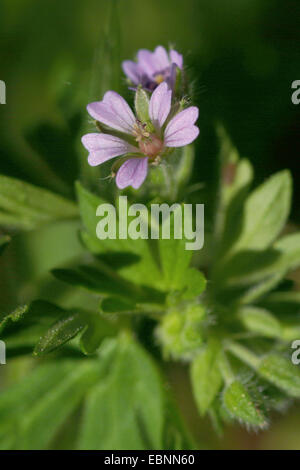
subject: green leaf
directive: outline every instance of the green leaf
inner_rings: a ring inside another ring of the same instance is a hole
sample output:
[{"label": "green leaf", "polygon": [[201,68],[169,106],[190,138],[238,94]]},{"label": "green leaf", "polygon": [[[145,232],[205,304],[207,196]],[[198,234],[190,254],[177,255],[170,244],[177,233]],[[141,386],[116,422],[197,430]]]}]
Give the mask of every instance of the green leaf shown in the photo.
[{"label": "green leaf", "polygon": [[251,397],[245,386],[239,381],[233,381],[230,385],[226,387],[223,397],[224,404],[232,416],[248,426],[262,428],[266,426],[267,422],[265,417],[262,412]]},{"label": "green leaf", "polygon": [[282,327],[282,339],[283,339],[288,342],[291,341],[298,339],[300,336],[300,323],[298,319],[297,323],[293,324],[283,324]]},{"label": "green leaf", "polygon": [[136,301],[161,302],[165,299],[162,293],[153,289],[147,288],[143,288],[128,281],[117,274],[113,273],[108,274],[93,266],[80,266],[74,270],[68,269],[56,269],[52,271],[53,275],[58,279],[74,286],[82,287],[98,294],[127,298]]},{"label": "green leaf", "polygon": [[107,337],[115,336],[119,330],[119,326],[117,321],[111,317],[105,316],[98,312],[92,312],[82,311],[81,313],[84,319],[85,319],[86,327],[83,332],[80,339],[80,345],[81,349],[84,354],[92,354],[96,352],[103,340]]},{"label": "green leaf", "polygon": [[86,325],[86,321],[83,316],[79,313],[74,313],[74,314],[65,318],[54,324],[40,340],[36,346],[34,350],[34,355],[41,355],[46,354],[58,348],[76,336],[80,331],[84,329]]},{"label": "green leaf", "polygon": [[275,292],[271,294],[260,302],[260,307],[267,309],[273,313],[277,315],[281,322],[282,328],[282,338],[286,341],[291,341],[300,337],[300,324],[299,320],[300,306],[300,292],[294,291],[289,291],[287,292]]},{"label": "green leaf", "polygon": [[20,215],[13,215],[6,212],[4,212],[0,210],[0,226],[3,227],[10,229],[13,228],[13,229],[28,230],[35,228],[35,224],[30,220],[29,221],[27,217]]},{"label": "green leaf", "polygon": [[[97,209],[99,205],[107,203],[108,202],[93,194],[83,187],[80,182],[76,182],[76,188],[80,214],[84,227],[97,245],[101,243],[96,236],[96,228],[98,221],[96,214]],[[110,240],[106,241],[105,239],[106,244],[110,242]]]},{"label": "green leaf", "polygon": [[28,306],[27,305],[23,305],[16,308],[14,311],[7,315],[1,320],[0,325],[0,333],[2,333],[7,324],[8,324],[11,322],[16,322],[20,320],[27,311],[28,310]]},{"label": "green leaf", "polygon": [[226,198],[227,206],[230,213],[230,205],[233,201],[235,197],[239,195],[240,199],[242,194],[246,195],[253,180],[253,168],[250,161],[246,158],[242,158],[237,162],[236,167],[234,171],[234,176],[231,184],[228,185]]},{"label": "green leaf", "polygon": [[[93,254],[102,255],[105,253],[111,253],[115,252],[135,255],[136,259],[136,263],[120,266],[119,271],[123,277],[133,282],[161,289],[161,274],[151,252],[149,242],[143,239],[132,240],[129,238],[123,240],[118,238],[111,240],[110,239],[100,240],[96,237],[96,228],[100,219],[96,215],[96,210],[99,205],[107,202],[97,197],[88,191],[78,182],[76,186],[79,203],[81,217],[86,230],[82,235],[82,239],[85,243],[87,247]],[[117,234],[118,232],[118,219],[117,221]]]},{"label": "green leaf", "polygon": [[59,280],[74,286],[82,287],[96,293],[104,295],[109,295],[113,294],[126,296],[128,288],[125,281],[123,283],[118,278],[114,279],[102,273],[98,270],[90,268],[92,270],[87,271],[88,266],[82,266],[75,269],[56,269],[51,272]]},{"label": "green leaf", "polygon": [[222,384],[222,376],[219,369],[219,363],[220,346],[218,342],[210,341],[207,345],[193,361],[191,365],[191,377],[193,392],[200,415],[204,415],[214,400]]},{"label": "green leaf", "polygon": [[64,310],[57,306],[46,301],[36,300],[30,304],[17,307],[13,312],[5,316],[0,323],[0,333],[4,333],[6,338],[20,329],[37,324],[45,325],[64,314]]},{"label": "green leaf", "polygon": [[92,449],[96,450],[111,449],[126,450],[133,449],[161,449],[162,445],[164,419],[163,406],[163,391],[161,382],[155,366],[146,352],[130,338],[124,336],[111,343],[115,345],[115,354],[110,358],[106,373],[97,387],[92,390],[87,400],[82,423],[79,442],[80,449]]},{"label": "green leaf", "polygon": [[[253,179],[253,170],[250,162],[246,159],[243,159],[236,163],[229,163],[228,166],[223,169],[223,174],[222,178],[228,179],[229,181],[224,184],[221,194],[221,206],[218,211],[216,221],[216,229],[219,239],[219,244],[215,258],[217,263],[222,258],[238,238],[242,230],[243,224],[243,216],[242,218],[244,203],[249,191],[249,189]],[[230,178],[234,179],[229,183]],[[229,175],[232,171],[233,176]]]},{"label": "green leaf", "polygon": [[246,200],[243,215],[243,225],[242,230],[231,251],[236,252],[243,249],[254,250],[261,250],[269,247],[279,234],[285,225],[290,209],[292,185],[291,177],[289,171],[282,171],[272,176],[264,183],[254,190]]},{"label": "green leaf", "polygon": [[137,308],[136,303],[126,299],[121,299],[117,297],[109,297],[107,298],[102,300],[101,305],[101,310],[105,313],[113,314],[120,313],[131,314],[138,313],[144,311],[140,308]]},{"label": "green leaf", "polygon": [[136,113],[139,119],[142,123],[147,123],[152,121],[150,121],[149,112],[149,99],[148,95],[145,90],[144,90],[139,86],[136,91],[135,96],[135,107]]},{"label": "green leaf", "polygon": [[[61,380],[56,386],[46,391],[33,405],[20,419],[18,436],[16,444],[16,448],[21,450],[32,449],[36,450],[40,449],[44,449],[48,446],[60,427],[75,409],[79,404],[85,394],[99,379],[99,366],[97,362],[86,361],[82,362],[74,361],[71,369]],[[61,364],[57,364],[58,369]]]},{"label": "green leaf", "polygon": [[283,314],[286,316],[287,311],[291,316],[300,312],[300,292],[294,291],[289,291],[287,292],[275,292],[270,294],[261,301],[260,304],[263,307],[277,314]]},{"label": "green leaf", "polygon": [[78,333],[83,332],[80,343],[82,351],[86,354],[94,353],[105,336],[115,335],[117,330],[117,323],[113,323],[98,312],[94,312],[83,310],[76,311],[63,309],[55,305],[48,302],[38,300],[33,302],[29,305],[21,306],[5,317],[0,324],[0,329],[1,337],[5,339],[8,350],[19,348],[29,347],[29,353],[34,347],[34,353],[39,356],[50,352],[62,346],[76,336]]},{"label": "green leaf", "polygon": [[300,396],[300,374],[299,367],[292,364],[291,360],[285,358],[276,354],[269,354],[262,359],[258,368],[257,372],[265,379],[282,390],[288,395],[292,397],[299,398]]},{"label": "green leaf", "polygon": [[187,241],[183,235],[181,239],[175,239],[174,235],[174,224],[178,213],[181,214],[182,208],[179,204],[175,208],[174,212],[171,213],[170,218],[167,217],[163,224],[162,231],[164,226],[165,225],[170,224],[170,239],[163,239],[160,235],[159,242],[159,250],[162,270],[164,278],[165,288],[168,290],[182,290],[185,280],[185,275],[189,266],[193,253],[191,250],[187,250],[185,245]]},{"label": "green leaf", "polygon": [[220,259],[228,250],[238,237],[241,231],[242,223],[242,219],[240,215],[242,213],[243,205],[253,178],[253,171],[251,163],[246,159],[239,159],[239,153],[232,143],[224,128],[218,124],[217,131],[220,142],[220,149],[219,158],[221,166],[220,181],[219,202],[216,217],[216,233],[218,244],[215,254],[215,258],[219,264]]},{"label": "green leaf", "polygon": [[42,364],[29,373],[19,382],[1,391],[0,396],[0,448],[7,449],[42,449],[46,448],[65,420],[76,407],[85,392],[99,377],[98,364],[94,362],[65,361]]},{"label": "green leaf", "polygon": [[195,268],[190,268],[185,272],[183,287],[186,287],[186,289],[183,293],[183,298],[186,299],[193,299],[198,296],[205,290],[206,286],[206,280],[202,272],[199,271]]},{"label": "green leaf", "polygon": [[285,236],[280,239],[274,243],[273,248],[277,251],[281,253],[282,255],[278,260],[276,265],[276,269],[281,269],[292,270],[298,268],[300,264],[300,232],[296,233],[293,233]]},{"label": "green leaf", "polygon": [[246,328],[250,331],[266,337],[275,338],[280,338],[282,335],[282,329],[280,323],[271,313],[266,310],[260,308],[247,306],[241,309],[239,313],[239,317]]},{"label": "green leaf", "polygon": [[296,269],[300,264],[300,233],[293,233],[282,238],[273,245],[270,249],[258,251],[241,251],[233,256],[219,273],[219,278],[223,278],[224,285],[245,285],[258,282],[267,277],[282,272],[282,278],[291,270]]},{"label": "green leaf", "polygon": [[105,336],[111,336],[117,333],[117,326],[110,322],[109,319],[105,319],[99,312],[94,313],[86,310],[74,311],[63,310],[63,312],[60,319],[49,328],[46,333],[41,336],[34,349],[34,354],[38,356],[47,354],[62,346],[69,341],[82,332],[80,343],[82,351],[86,354],[92,354],[97,350]]},{"label": "green leaf", "polygon": [[80,345],[81,349],[84,354],[91,354],[95,353],[104,339],[111,336],[115,336],[118,331],[118,325],[113,323],[106,319],[100,314],[90,314],[88,318],[87,328],[83,332],[80,339]]},{"label": "green leaf", "polygon": [[10,177],[0,175],[0,224],[6,226],[25,229],[32,229],[43,224],[56,220],[73,218],[78,216],[77,206],[74,203],[64,198],[49,191]]},{"label": "green leaf", "polygon": [[264,295],[275,288],[279,284],[283,277],[283,273],[281,271],[270,276],[253,286],[252,286],[242,293],[239,300],[241,304],[247,304],[259,301]]},{"label": "green leaf", "polygon": [[26,409],[30,409],[38,399],[46,393],[50,389],[60,382],[66,374],[72,370],[72,366],[70,361],[61,361],[58,367],[56,362],[41,365],[35,368],[31,371],[17,383],[9,387],[2,389],[0,393],[0,427],[6,417],[14,418],[22,416]]}]

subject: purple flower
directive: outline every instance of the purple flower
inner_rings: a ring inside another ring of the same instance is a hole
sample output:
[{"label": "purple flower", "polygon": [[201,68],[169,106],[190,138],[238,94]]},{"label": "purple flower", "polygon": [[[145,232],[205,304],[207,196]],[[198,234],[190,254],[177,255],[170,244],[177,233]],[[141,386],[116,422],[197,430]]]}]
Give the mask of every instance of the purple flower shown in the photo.
[{"label": "purple flower", "polygon": [[176,78],[176,68],[183,69],[183,56],[174,50],[170,50],[169,55],[163,46],[158,46],[154,51],[154,52],[144,49],[139,50],[137,57],[137,63],[129,60],[127,60],[122,63],[122,67],[124,72],[131,82],[135,85],[141,84],[143,88],[152,91],[161,83],[165,80],[173,90]]},{"label": "purple flower", "polygon": [[109,91],[105,94],[102,101],[89,104],[86,109],[94,119],[106,126],[106,133],[90,133],[82,137],[82,143],[89,152],[88,161],[91,166],[97,166],[115,157],[124,155],[129,158],[119,167],[116,176],[116,184],[121,189],[130,186],[136,189],[140,187],[147,175],[149,164],[157,165],[166,154],[169,148],[182,147],[194,141],[199,133],[199,129],[194,125],[198,117],[198,107],[190,107],[180,112],[168,120],[171,109],[172,92],[166,83],[162,83],[156,88],[146,106],[146,118],[144,122],[135,116],[128,104],[117,92]]}]

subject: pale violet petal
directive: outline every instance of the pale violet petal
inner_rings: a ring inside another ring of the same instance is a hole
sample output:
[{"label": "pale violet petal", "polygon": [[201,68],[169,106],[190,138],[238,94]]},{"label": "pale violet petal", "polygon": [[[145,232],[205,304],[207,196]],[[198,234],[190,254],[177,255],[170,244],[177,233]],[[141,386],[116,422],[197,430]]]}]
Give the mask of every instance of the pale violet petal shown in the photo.
[{"label": "pale violet petal", "polygon": [[166,120],[170,112],[171,108],[171,104],[172,92],[169,88],[166,82],[163,82],[156,88],[151,97],[149,107],[149,113],[151,121],[158,130],[162,127]]},{"label": "pale violet petal", "polygon": [[88,162],[91,166],[95,166],[103,163],[117,156],[123,155],[129,152],[137,152],[138,149],[121,139],[115,136],[112,136],[107,134],[91,133],[92,134],[87,134],[82,137],[82,143],[85,147],[90,153],[88,158]]},{"label": "pale violet petal", "polygon": [[147,75],[151,77],[152,76],[158,71],[158,69],[155,63],[155,61],[154,54],[150,51],[145,49],[141,49],[140,51],[139,49],[137,56],[138,60],[138,64],[142,73]]},{"label": "pale violet petal", "polygon": [[126,76],[130,79],[132,83],[137,85],[139,84],[141,79],[141,75],[139,67],[135,62],[128,60],[124,61],[123,60],[122,67],[124,72]]},{"label": "pale violet petal", "polygon": [[88,112],[93,118],[102,123],[114,129],[130,134],[132,133],[132,127],[135,122],[135,117],[131,109],[127,103],[119,94],[112,91],[108,91],[104,96],[102,101],[90,103],[87,107]]},{"label": "pale violet petal", "polygon": [[123,189],[126,187],[131,186],[136,189],[140,187],[144,181],[147,175],[148,169],[148,157],[143,158],[137,158],[128,160],[122,165],[118,171],[116,178],[116,183],[119,189]]},{"label": "pale violet petal", "polygon": [[124,98],[117,93],[113,91],[109,91],[105,93],[103,98],[103,102],[111,107],[112,110],[124,124],[124,128],[126,125],[130,130],[134,124],[136,120],[134,115],[130,107]]},{"label": "pale violet petal", "polygon": [[183,67],[183,56],[180,54],[175,50],[171,50],[170,53],[170,59],[172,63],[175,63],[181,70]]},{"label": "pale violet petal", "polygon": [[168,147],[181,147],[189,144],[195,140],[198,136],[200,131],[198,127],[193,125],[192,126],[186,127],[179,130],[167,138],[165,139],[164,144]]},{"label": "pale violet petal", "polygon": [[110,106],[102,101],[98,101],[100,102],[95,102],[88,104],[87,109],[88,113],[96,120],[116,130],[127,133],[131,133],[131,130],[128,125],[124,125],[124,123],[112,110]]},{"label": "pale violet petal", "polygon": [[170,89],[173,90],[174,90],[174,88],[176,81],[177,66],[174,62],[170,67],[170,74],[166,81],[169,86]]},{"label": "pale violet petal", "polygon": [[166,50],[163,46],[159,46],[155,49],[154,53],[156,68],[161,71],[165,70],[170,64],[169,58]]},{"label": "pale violet petal", "polygon": [[167,139],[173,135],[173,134],[182,129],[194,125],[198,118],[199,112],[198,108],[194,106],[192,106],[180,112],[173,118],[171,120],[168,124],[165,131],[165,139]]}]

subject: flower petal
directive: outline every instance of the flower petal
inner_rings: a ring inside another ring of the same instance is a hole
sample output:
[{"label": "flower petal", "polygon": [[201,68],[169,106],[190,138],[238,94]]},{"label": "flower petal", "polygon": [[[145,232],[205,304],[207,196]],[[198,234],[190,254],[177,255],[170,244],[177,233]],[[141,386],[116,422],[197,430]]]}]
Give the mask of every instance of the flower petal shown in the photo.
[{"label": "flower petal", "polygon": [[113,112],[110,106],[106,104],[101,101],[91,103],[87,106],[87,110],[90,115],[96,120],[112,128],[112,129],[127,133],[131,133],[129,126],[125,125],[123,121],[120,121],[119,117],[115,114]]},{"label": "flower petal", "polygon": [[171,109],[171,104],[172,92],[168,87],[167,83],[163,82],[156,88],[151,97],[149,107],[149,112],[150,118],[157,130],[160,130],[169,114]]},{"label": "flower petal", "polygon": [[140,51],[139,49],[137,56],[138,60],[138,64],[142,72],[151,77],[153,75],[157,72],[159,71],[159,69],[155,63],[155,61],[154,54],[150,51],[145,49],[141,49]]},{"label": "flower petal", "polygon": [[170,59],[172,63],[175,63],[181,70],[183,67],[183,56],[180,54],[175,50],[171,50],[170,53]]},{"label": "flower petal", "polygon": [[117,156],[119,156],[129,152],[135,152],[139,151],[138,149],[121,139],[117,137],[106,134],[94,133],[90,133],[92,134],[87,134],[82,137],[82,143],[85,147],[90,153],[88,158],[88,162],[91,166],[95,166],[105,162]]},{"label": "flower petal", "polygon": [[199,111],[197,107],[193,106],[186,109],[178,113],[168,124],[165,131],[165,141],[174,135],[173,134],[181,130],[181,129],[193,126],[197,119],[198,119]]},{"label": "flower petal", "polygon": [[161,71],[162,71],[169,67],[170,63],[168,55],[166,50],[163,46],[159,46],[155,48],[154,55],[156,66],[156,68]]},{"label": "flower petal", "polygon": [[93,118],[114,129],[127,133],[131,134],[132,130],[132,127],[135,122],[135,117],[131,109],[125,100],[117,93],[112,91],[108,91],[104,96],[103,101],[96,102],[90,103],[87,107],[88,112]]},{"label": "flower petal", "polygon": [[177,65],[174,63],[172,63],[169,69],[170,70],[170,74],[166,81],[168,84],[170,89],[173,90],[175,85],[176,79]]},{"label": "flower petal", "polygon": [[126,187],[131,185],[133,188],[138,189],[144,181],[147,175],[148,169],[148,157],[143,158],[137,158],[128,160],[122,165],[118,171],[116,178],[116,183],[119,189],[123,189]]},{"label": "flower petal", "polygon": [[140,83],[141,79],[141,73],[138,64],[132,61],[128,60],[124,61],[123,60],[122,67],[125,74],[131,81],[133,83],[137,85]]},{"label": "flower petal", "polygon": [[183,128],[174,133],[173,135],[167,138],[164,142],[167,147],[181,147],[189,144],[195,140],[198,136],[200,131],[198,127],[193,125],[192,126]]},{"label": "flower petal", "polygon": [[130,129],[132,126],[135,123],[136,119],[130,107],[126,101],[122,96],[117,93],[113,91],[109,91],[105,93],[103,98],[103,102],[111,107],[112,111],[117,115],[120,120],[124,122],[124,126],[128,125]]}]

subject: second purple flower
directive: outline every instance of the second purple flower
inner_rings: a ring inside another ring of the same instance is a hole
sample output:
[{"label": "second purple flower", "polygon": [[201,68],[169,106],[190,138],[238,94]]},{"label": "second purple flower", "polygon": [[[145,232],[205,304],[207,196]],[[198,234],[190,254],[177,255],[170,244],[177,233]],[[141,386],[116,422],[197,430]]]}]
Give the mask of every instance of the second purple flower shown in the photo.
[{"label": "second purple flower", "polygon": [[132,84],[136,86],[140,85],[145,89],[151,92],[162,82],[166,81],[170,88],[173,89],[175,84],[177,69],[183,70],[183,56],[173,49],[168,53],[163,46],[159,46],[152,52],[146,49],[140,49],[137,54],[137,62],[127,60],[122,63],[122,67],[124,72]]}]

